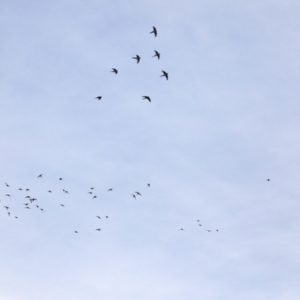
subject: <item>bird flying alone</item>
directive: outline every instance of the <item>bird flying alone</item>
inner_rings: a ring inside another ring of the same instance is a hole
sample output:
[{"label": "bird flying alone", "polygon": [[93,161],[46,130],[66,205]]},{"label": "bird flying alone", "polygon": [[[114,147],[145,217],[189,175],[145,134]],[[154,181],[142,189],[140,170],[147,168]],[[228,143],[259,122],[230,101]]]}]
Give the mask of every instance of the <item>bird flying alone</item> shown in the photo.
[{"label": "bird flying alone", "polygon": [[151,98],[148,96],[142,96],[143,99],[141,100],[149,100],[147,101],[151,102]]},{"label": "bird flying alone", "polygon": [[118,70],[114,68],[113,67],[111,72],[115,73],[116,75],[118,72]]},{"label": "bird flying alone", "polygon": [[113,191],[113,188],[109,188],[111,189],[108,189],[108,191]]},{"label": "bird flying alone", "polygon": [[95,99],[101,100],[102,96],[97,96]]},{"label": "bird flying alone", "polygon": [[159,77],[165,77],[167,81],[168,79],[168,73],[162,70],[163,74]]},{"label": "bird flying alone", "polygon": [[157,34],[157,30],[153,25],[153,29],[150,33],[150,34],[153,33],[156,38]]},{"label": "bird flying alone", "polygon": [[153,57],[158,57],[156,58],[160,59],[160,53],[158,51],[154,50],[155,54]]},{"label": "bird flying alone", "polygon": [[137,60],[137,63],[139,63],[141,58],[139,55],[134,56],[136,57],[132,57],[132,58]]},{"label": "bird flying alone", "polygon": [[43,174],[41,174],[36,178],[42,178]]}]

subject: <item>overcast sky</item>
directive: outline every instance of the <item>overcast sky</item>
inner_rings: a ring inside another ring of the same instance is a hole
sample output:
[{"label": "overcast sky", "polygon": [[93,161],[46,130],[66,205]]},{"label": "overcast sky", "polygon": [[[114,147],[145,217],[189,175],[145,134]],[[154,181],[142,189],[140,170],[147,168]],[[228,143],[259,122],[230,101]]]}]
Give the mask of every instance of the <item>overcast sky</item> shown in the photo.
[{"label": "overcast sky", "polygon": [[[11,1],[1,0],[0,5],[0,100],[1,143],[0,170],[0,300],[64,300],[69,299],[142,300],[291,300],[300,299],[300,217],[300,121],[299,83],[300,69],[300,3],[292,0],[186,0],[116,1],[95,0]],[[169,73],[169,81],[161,76],[163,70]],[[137,54],[142,58],[138,65],[133,58]],[[155,50],[161,53],[160,60],[153,56]],[[149,33],[156,25],[158,36]],[[141,100],[146,94],[153,101]],[[118,69],[118,75],[111,72],[112,67]],[[38,199],[31,203],[26,196]]]}]

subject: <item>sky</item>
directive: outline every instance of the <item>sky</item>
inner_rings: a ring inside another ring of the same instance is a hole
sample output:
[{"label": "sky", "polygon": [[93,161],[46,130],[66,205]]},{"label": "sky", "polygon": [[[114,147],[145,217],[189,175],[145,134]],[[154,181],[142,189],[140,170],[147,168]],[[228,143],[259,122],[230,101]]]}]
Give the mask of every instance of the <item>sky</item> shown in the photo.
[{"label": "sky", "polygon": [[[97,1],[93,0],[13,1],[1,0],[0,5],[0,102],[1,165],[0,172],[0,300],[88,299],[123,300],[158,299],[187,300],[292,300],[300,298],[300,233],[300,188],[299,87],[300,63],[300,3],[292,0],[232,1],[227,0]],[[157,37],[150,33],[154,25],[158,29]],[[153,57],[155,49],[162,55],[160,59]],[[137,54],[142,58],[139,64],[132,58]],[[169,73],[169,80],[161,76],[163,70]],[[145,95],[151,97],[151,103],[141,98]],[[118,75],[111,72],[112,68],[118,69]],[[36,199],[32,204],[26,196]]]}]

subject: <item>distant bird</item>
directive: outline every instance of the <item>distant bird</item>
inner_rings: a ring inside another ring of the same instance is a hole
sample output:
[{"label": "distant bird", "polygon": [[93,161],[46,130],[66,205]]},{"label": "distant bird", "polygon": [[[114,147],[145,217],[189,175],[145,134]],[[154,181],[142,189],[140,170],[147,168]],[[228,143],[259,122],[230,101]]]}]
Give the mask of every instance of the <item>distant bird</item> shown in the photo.
[{"label": "distant bird", "polygon": [[267,179],[267,181],[270,181],[270,179]]},{"label": "distant bird", "polygon": [[151,98],[148,96],[142,96],[143,99],[141,100],[149,100],[147,101],[151,102]]},{"label": "distant bird", "polygon": [[108,191],[112,191],[113,189],[114,188],[110,188],[109,190],[108,188]]},{"label": "distant bird", "polygon": [[97,96],[95,99],[101,100],[102,96]]},{"label": "distant bird", "polygon": [[160,53],[158,51],[154,50],[155,54],[155,55],[151,57],[158,57],[156,58],[160,59]]},{"label": "distant bird", "polygon": [[109,218],[107,215],[106,218]]},{"label": "distant bird", "polygon": [[134,194],[131,195],[136,199],[136,195]]},{"label": "distant bird", "polygon": [[29,195],[24,198],[29,198],[30,200],[30,196]]},{"label": "distant bird", "polygon": [[21,191],[23,189],[21,188],[17,189]]},{"label": "distant bird", "polygon": [[132,58],[137,60],[137,63],[139,63],[141,58],[139,55],[134,56],[136,57],[132,57]]},{"label": "distant bird", "polygon": [[136,194],[142,196],[141,193],[137,192],[135,192]]},{"label": "distant bird", "polygon": [[30,203],[24,203],[24,205],[28,206]]},{"label": "distant bird", "polygon": [[197,220],[197,222],[200,222],[200,220]]},{"label": "distant bird", "polygon": [[197,224],[200,226],[202,226],[202,224]]},{"label": "distant bird", "polygon": [[98,228],[100,229],[96,229],[96,231],[100,231],[102,229]]},{"label": "distant bird", "polygon": [[50,193],[52,193],[52,191],[50,190],[47,191]]},{"label": "distant bird", "polygon": [[115,73],[116,75],[118,72],[118,70],[114,68],[113,67],[111,72]]},{"label": "distant bird", "polygon": [[216,232],[220,231],[218,230],[217,228]]},{"label": "distant bird", "polygon": [[37,208],[40,208],[38,207],[40,206],[36,205]]},{"label": "distant bird", "polygon": [[211,230],[206,230],[207,232],[211,232]]},{"label": "distant bird", "polygon": [[157,34],[157,30],[153,25],[153,29],[150,33],[150,34],[153,33],[156,38]]},{"label": "distant bird", "polygon": [[9,207],[5,206],[4,206],[8,211]]},{"label": "distant bird", "polygon": [[149,188],[150,186],[149,182],[148,184],[147,184]]},{"label": "distant bird", "polygon": [[76,230],[75,233],[78,233]]},{"label": "distant bird", "polygon": [[25,209],[30,209],[30,207],[26,206]]},{"label": "distant bird", "polygon": [[69,193],[66,189],[64,192],[68,194],[69,194]]},{"label": "distant bird", "polygon": [[87,192],[90,194],[92,194],[92,192]]},{"label": "distant bird", "polygon": [[100,219],[102,218],[99,216],[95,216]]},{"label": "distant bird", "polygon": [[10,212],[8,212],[8,216],[10,216]]},{"label": "distant bird", "polygon": [[184,229],[182,228],[179,230],[184,231]]},{"label": "distant bird", "polygon": [[59,180],[63,180],[63,178],[59,178]]},{"label": "distant bird", "polygon": [[30,189],[26,189],[26,191],[30,191]]},{"label": "distant bird", "polygon": [[59,204],[63,207],[65,206],[63,204]]},{"label": "distant bird", "polygon": [[8,187],[11,187],[6,183],[5,181],[5,185]]},{"label": "distant bird", "polygon": [[97,198],[97,196],[93,196],[93,200],[95,198]]},{"label": "distant bird", "polygon": [[168,79],[168,73],[162,70],[163,73],[164,74],[159,77],[165,77],[167,81]]},{"label": "distant bird", "polygon": [[41,211],[45,211],[41,208],[40,209]]},{"label": "distant bird", "polygon": [[92,190],[95,188],[93,187],[89,188]]},{"label": "distant bird", "polygon": [[16,219],[19,219],[17,218],[19,217],[15,216]]},{"label": "distant bird", "polygon": [[4,195],[10,197],[12,197],[8,194]]},{"label": "distant bird", "polygon": [[41,174],[36,178],[42,178],[43,174]]}]

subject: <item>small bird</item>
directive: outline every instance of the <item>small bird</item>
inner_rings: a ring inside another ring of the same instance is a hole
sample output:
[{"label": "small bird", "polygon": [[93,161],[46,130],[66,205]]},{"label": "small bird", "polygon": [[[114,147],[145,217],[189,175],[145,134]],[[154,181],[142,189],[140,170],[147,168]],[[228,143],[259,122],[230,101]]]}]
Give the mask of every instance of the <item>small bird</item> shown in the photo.
[{"label": "small bird", "polygon": [[149,182],[148,184],[147,184],[149,188],[150,186]]},{"label": "small bird", "polygon": [[8,216],[10,216],[10,212],[8,212]]},{"label": "small bird", "polygon": [[156,58],[160,59],[160,53],[158,51],[154,50],[155,54],[155,55],[151,57],[158,57]]},{"label": "small bird", "polygon": [[5,181],[5,185],[8,187],[11,187],[6,183]]},{"label": "small bird", "polygon": [[5,206],[4,206],[8,211],[9,207]]},{"label": "small bird", "polygon": [[184,231],[184,229],[182,228],[179,230]]},{"label": "small bird", "polygon": [[43,174],[41,174],[36,178],[42,178]]},{"label": "small bird", "polygon": [[42,208],[39,210],[44,211]]},{"label": "small bird", "polygon": [[17,189],[21,191],[23,189],[21,188]]},{"label": "small bird", "polygon": [[206,230],[207,232],[211,232],[211,230]]},{"label": "small bird", "polygon": [[78,233],[76,230],[75,233]]},{"label": "small bird", "polygon": [[114,68],[113,67],[111,72],[115,73],[116,75],[118,72],[118,70]]},{"label": "small bird", "polygon": [[59,178],[59,180],[63,180],[63,178]]},{"label": "small bird", "polygon": [[19,219],[17,218],[19,217],[15,216],[16,219]]},{"label": "small bird", "polygon": [[102,229],[98,228],[100,229],[96,229],[96,231],[100,231]]},{"label": "small bird", "polygon": [[95,99],[101,100],[102,96],[97,96]]},{"label": "small bird", "polygon": [[95,198],[97,198],[97,196],[93,196],[93,200]]},{"label": "small bird", "polygon": [[95,188],[93,187],[89,188],[92,190]]},{"label": "small bird", "polygon": [[95,216],[100,219],[102,218],[99,216]]},{"label": "small bird", "polygon": [[134,56],[136,57],[132,57],[132,58],[137,60],[137,63],[139,63],[141,58],[139,55]]},{"label": "small bird", "polygon": [[90,194],[92,194],[92,192],[87,192]]},{"label": "small bird", "polygon": [[36,205],[37,208],[40,208],[38,207],[40,206]]},{"label": "small bird", "polygon": [[108,188],[108,191],[112,191],[113,189],[114,188],[110,188],[109,190]]},{"label": "small bird", "polygon": [[136,195],[134,194],[131,195],[136,199]]},{"label": "small bird", "polygon": [[29,198],[30,200],[30,196],[29,195],[24,198]]},{"label": "small bird", "polygon": [[12,197],[8,194],[4,195],[10,197]]},{"label": "small bird", "polygon": [[267,179],[267,181],[270,181],[270,179]]},{"label": "small bird", "polygon": [[52,193],[52,191],[50,190],[48,190],[48,193]]},{"label": "small bird", "polygon": [[153,25],[153,29],[150,33],[150,34],[153,33],[156,38],[157,34],[157,30]]},{"label": "small bird", "polygon": [[137,192],[135,192],[136,194],[142,196],[141,193]]},{"label": "small bird", "polygon": [[165,77],[167,81],[168,79],[168,73],[162,70],[163,73],[164,74],[159,77]]},{"label": "small bird", "polygon": [[107,215],[106,218],[109,218]]},{"label": "small bird", "polygon": [[202,224],[197,224],[200,226],[202,226]]},{"label": "small bird", "polygon": [[69,194],[69,193],[66,189],[64,192],[68,194]]},{"label": "small bird", "polygon": [[147,101],[151,102],[151,98],[148,96],[142,96],[143,99],[141,100],[149,100]]},{"label": "small bird", "polygon": [[28,203],[24,203],[24,205],[28,206],[30,204]]},{"label": "small bird", "polygon": [[31,208],[27,206],[24,208],[29,209]]},{"label": "small bird", "polygon": [[63,204],[59,204],[63,207],[65,206]]},{"label": "small bird", "polygon": [[30,191],[30,189],[26,189],[26,191]]},{"label": "small bird", "polygon": [[218,228],[216,231],[217,232],[219,232]]}]

